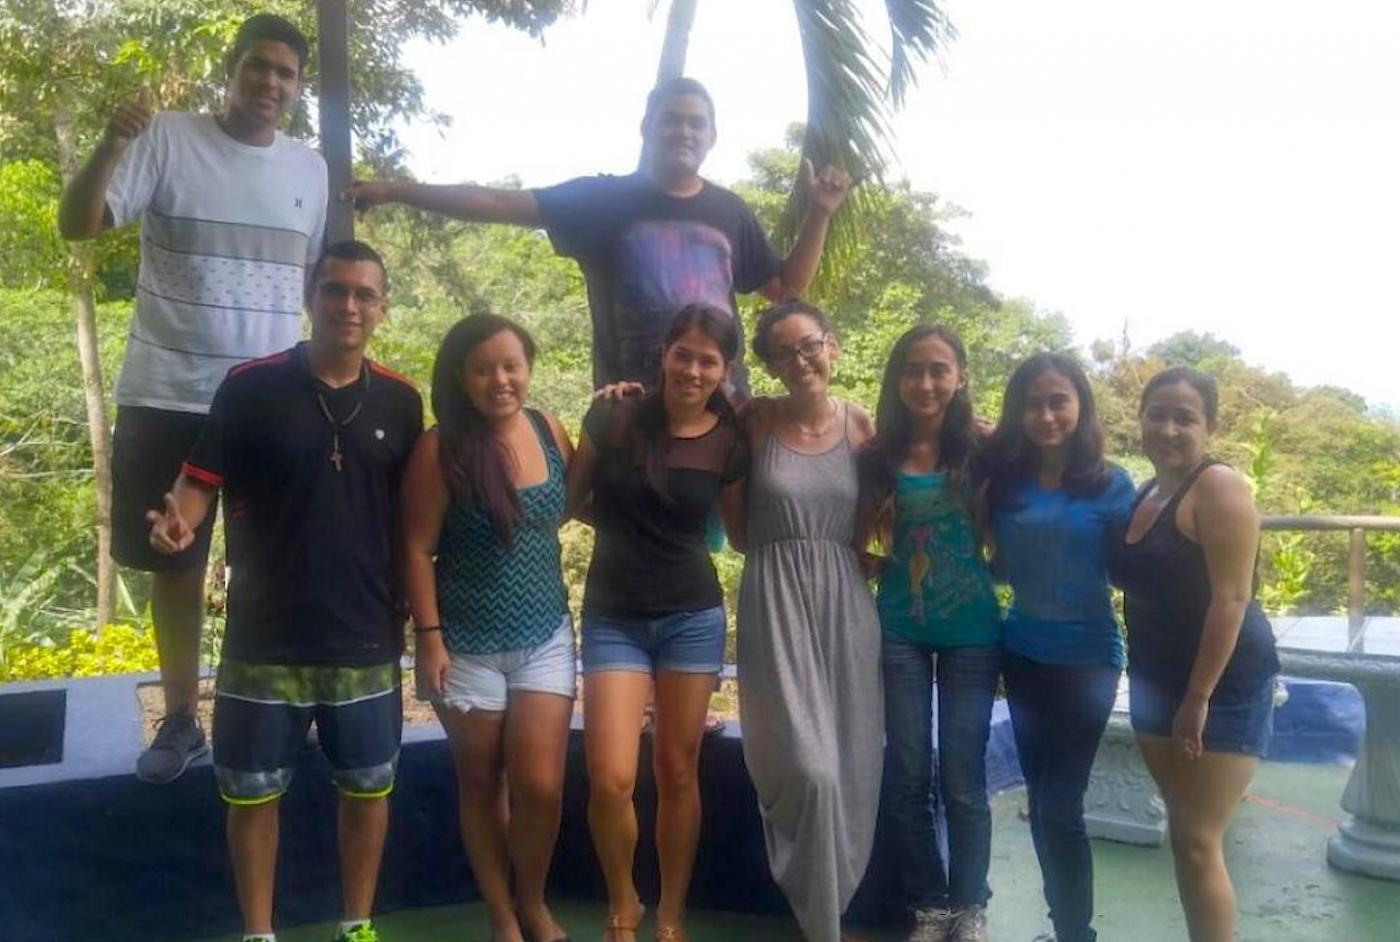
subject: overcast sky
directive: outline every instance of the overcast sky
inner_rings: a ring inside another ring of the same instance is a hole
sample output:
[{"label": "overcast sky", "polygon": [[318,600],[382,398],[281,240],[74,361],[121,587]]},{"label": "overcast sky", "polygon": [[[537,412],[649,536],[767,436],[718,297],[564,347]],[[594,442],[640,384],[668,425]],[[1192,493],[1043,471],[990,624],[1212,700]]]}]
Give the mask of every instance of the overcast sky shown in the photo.
[{"label": "overcast sky", "polygon": [[[1213,332],[1240,347],[1246,359],[1306,384],[1335,383],[1400,408],[1400,263],[1400,4],[1382,0],[1182,0],[1167,5],[1120,0],[945,0],[960,34],[940,68],[929,67],[895,124],[899,172],[970,214],[952,225],[969,254],[989,263],[991,287],[1067,316],[1081,345],[1127,332],[1137,347],[1184,328]],[[625,172],[636,165],[640,111],[659,55],[665,10],[649,23],[646,0],[592,0],[585,15],[551,28],[544,44],[473,19],[449,47],[414,45],[408,59],[425,83],[429,105],[455,117],[446,135],[420,126],[404,130],[414,172],[432,181],[519,179],[529,187],[591,172]],[[778,144],[787,125],[805,116],[806,99],[795,23],[788,0],[700,0],[686,71],[708,84],[717,102],[720,138],[704,170],[721,183],[744,177],[748,151]],[[879,3],[860,0],[876,37],[884,35]]]}]

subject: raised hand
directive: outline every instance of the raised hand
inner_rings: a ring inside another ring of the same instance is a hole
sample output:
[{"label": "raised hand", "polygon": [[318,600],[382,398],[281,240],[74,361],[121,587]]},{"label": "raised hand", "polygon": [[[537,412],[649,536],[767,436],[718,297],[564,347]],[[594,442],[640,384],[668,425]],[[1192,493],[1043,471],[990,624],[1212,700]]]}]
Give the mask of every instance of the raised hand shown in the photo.
[{"label": "raised hand", "polygon": [[173,494],[167,493],[164,498],[164,506],[163,511],[152,510],[147,512],[146,519],[152,526],[149,538],[150,545],[156,551],[165,555],[171,555],[189,548],[194,542],[195,532],[184,519]]},{"label": "raised hand", "polygon": [[393,189],[395,181],[379,180],[360,181],[356,180],[339,194],[339,199],[343,202],[352,202],[355,210],[362,213],[375,206],[394,201]]},{"label": "raised hand", "polygon": [[104,129],[103,142],[107,147],[117,151],[122,151],[149,126],[152,116],[151,106],[149,93],[143,90],[137,102],[128,102],[118,105],[110,116]]},{"label": "raised hand", "polygon": [[804,158],[802,164],[802,175],[809,206],[814,211],[833,216],[844,202],[850,190],[852,183],[850,175],[844,170],[834,165],[826,165],[818,175],[810,160]]}]

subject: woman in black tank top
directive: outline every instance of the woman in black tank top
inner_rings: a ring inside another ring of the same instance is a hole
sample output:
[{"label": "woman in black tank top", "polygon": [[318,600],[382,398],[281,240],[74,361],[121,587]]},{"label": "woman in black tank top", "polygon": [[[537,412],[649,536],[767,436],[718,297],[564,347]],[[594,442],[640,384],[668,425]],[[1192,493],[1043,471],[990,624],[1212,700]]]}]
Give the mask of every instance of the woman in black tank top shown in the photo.
[{"label": "woman in black tank top", "polygon": [[1125,592],[1132,719],[1142,754],[1165,799],[1179,890],[1192,942],[1228,942],[1234,938],[1235,900],[1223,855],[1223,836],[1271,736],[1273,680],[1278,668],[1272,631],[1253,596],[1260,523],[1247,483],[1238,472],[1208,457],[1207,447],[1216,422],[1217,394],[1214,379],[1192,369],[1172,368],[1152,378],[1143,392],[1140,413],[1143,449],[1157,473],[1141,490],[1126,532],[1113,554],[1112,575]]}]

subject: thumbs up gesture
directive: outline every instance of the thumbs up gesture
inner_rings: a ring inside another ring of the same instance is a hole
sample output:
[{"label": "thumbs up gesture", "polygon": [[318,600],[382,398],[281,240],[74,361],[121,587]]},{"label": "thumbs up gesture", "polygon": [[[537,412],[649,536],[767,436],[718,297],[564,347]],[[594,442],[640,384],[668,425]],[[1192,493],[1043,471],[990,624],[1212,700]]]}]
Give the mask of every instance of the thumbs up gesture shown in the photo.
[{"label": "thumbs up gesture", "polygon": [[172,493],[167,493],[164,498],[164,509],[147,511],[146,518],[151,525],[149,540],[151,547],[158,552],[167,555],[171,555],[187,549],[194,541],[195,531],[185,520]]}]

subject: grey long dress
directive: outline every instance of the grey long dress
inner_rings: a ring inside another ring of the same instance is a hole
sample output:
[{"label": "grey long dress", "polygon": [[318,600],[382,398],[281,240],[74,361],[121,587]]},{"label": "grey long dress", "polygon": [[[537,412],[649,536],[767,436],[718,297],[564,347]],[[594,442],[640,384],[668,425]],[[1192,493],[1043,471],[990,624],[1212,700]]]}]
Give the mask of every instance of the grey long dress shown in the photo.
[{"label": "grey long dress", "polygon": [[747,557],[739,596],[737,652],[744,756],[759,799],[771,872],[791,904],[807,942],[839,942],[841,917],[865,872],[873,841],[880,790],[884,728],[878,615],[852,546],[859,494],[854,449],[846,438],[824,453],[801,454],[770,434],[755,454],[749,478]]}]

